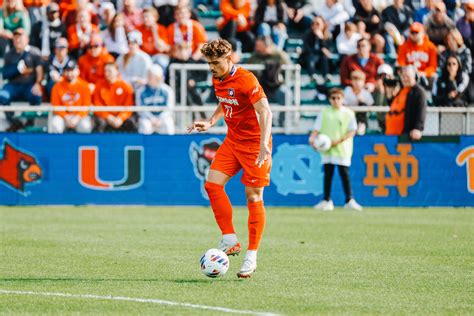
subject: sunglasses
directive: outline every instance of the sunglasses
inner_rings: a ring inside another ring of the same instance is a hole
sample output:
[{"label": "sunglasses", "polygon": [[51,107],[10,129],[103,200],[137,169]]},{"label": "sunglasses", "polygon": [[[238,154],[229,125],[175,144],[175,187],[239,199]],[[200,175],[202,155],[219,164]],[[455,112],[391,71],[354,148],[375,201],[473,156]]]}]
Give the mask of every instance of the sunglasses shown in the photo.
[{"label": "sunglasses", "polygon": [[340,96],[333,96],[329,98],[331,99],[329,100],[338,100],[343,98]]},{"label": "sunglasses", "polygon": [[93,44],[95,45],[90,45],[91,48],[96,48],[101,47],[101,45]]}]

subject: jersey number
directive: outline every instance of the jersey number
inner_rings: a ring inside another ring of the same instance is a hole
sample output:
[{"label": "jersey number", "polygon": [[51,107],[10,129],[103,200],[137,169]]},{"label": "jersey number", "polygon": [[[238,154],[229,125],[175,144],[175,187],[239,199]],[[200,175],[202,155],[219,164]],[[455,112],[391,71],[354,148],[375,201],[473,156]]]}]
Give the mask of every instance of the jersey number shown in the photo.
[{"label": "jersey number", "polygon": [[228,118],[232,118],[232,110],[233,112],[232,106],[228,105],[225,105],[224,103],[225,111],[225,117]]}]

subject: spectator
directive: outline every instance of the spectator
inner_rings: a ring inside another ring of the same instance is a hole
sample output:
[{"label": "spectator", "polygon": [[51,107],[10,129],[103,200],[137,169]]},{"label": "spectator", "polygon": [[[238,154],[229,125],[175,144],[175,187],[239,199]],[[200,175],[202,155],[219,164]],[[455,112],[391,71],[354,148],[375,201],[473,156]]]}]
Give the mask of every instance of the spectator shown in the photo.
[{"label": "spectator", "polygon": [[370,92],[374,91],[374,86],[377,74],[377,69],[383,62],[378,56],[370,52],[370,42],[366,39],[362,38],[357,43],[357,54],[345,57],[341,64],[340,71],[341,82],[345,87],[351,84],[350,74],[355,70],[359,70],[363,71],[366,75],[366,83],[365,88]]},{"label": "spectator", "polygon": [[204,27],[198,22],[191,19],[191,12],[189,7],[177,7],[175,13],[176,22],[172,24],[168,27],[169,44],[171,45],[171,57],[177,61],[185,62],[191,59],[195,61],[201,60],[202,56],[200,49],[208,39]]},{"label": "spectator", "polygon": [[59,17],[59,6],[55,2],[51,2],[48,6],[46,10],[46,17],[40,20],[33,25],[30,37],[30,44],[40,49],[43,59],[48,60],[55,46],[56,41],[60,38],[66,37],[66,27],[61,21]]},{"label": "spectator", "polygon": [[83,55],[90,43],[93,33],[98,33],[99,31],[98,27],[90,22],[91,20],[89,12],[85,10],[77,12],[77,20],[76,24],[72,25],[68,28],[68,38],[69,44],[70,54],[76,59]]},{"label": "spectator", "polygon": [[49,97],[51,95],[51,91],[54,85],[59,82],[63,75],[65,67],[70,59],[68,55],[68,41],[64,38],[59,38],[56,42],[54,46],[54,53],[48,61],[48,68],[46,72],[47,81],[46,90]]},{"label": "spectator", "polygon": [[346,22],[344,27],[344,31],[339,34],[336,39],[337,52],[341,55],[339,59],[343,59],[347,55],[352,55],[357,53],[357,43],[362,37],[357,31],[356,25],[351,22]]},{"label": "spectator", "polygon": [[127,32],[137,29],[141,26],[143,25],[143,17],[142,10],[137,7],[136,4],[135,0],[124,0],[123,5],[124,3],[124,7],[123,11],[125,18],[125,27]]},{"label": "spectator", "polygon": [[390,110],[386,116],[386,135],[398,135],[407,134],[413,140],[417,140],[421,139],[426,115],[427,99],[425,90],[417,83],[416,76],[416,68],[411,65],[401,67],[400,75],[402,87],[386,87],[386,91],[390,106]]},{"label": "spectator", "polygon": [[282,0],[259,0],[254,19],[255,27],[257,36],[271,36],[274,42],[279,49],[283,49],[288,36],[286,28],[287,19],[286,6]]},{"label": "spectator", "polygon": [[469,75],[463,69],[463,64],[457,55],[453,55],[448,56],[445,64],[443,68],[441,68],[441,75],[436,80],[433,89],[433,95],[435,106],[466,106],[466,93],[469,86]]},{"label": "spectator", "polygon": [[2,8],[0,11],[0,58],[7,51],[7,47],[11,47],[11,42],[13,39],[13,31],[18,28],[22,28],[28,35],[30,32],[30,21],[26,10],[21,0],[3,0]]},{"label": "spectator", "polygon": [[110,54],[115,58],[116,58],[120,55],[126,54],[128,51],[127,37],[126,36],[124,14],[122,13],[117,13],[112,19],[106,30],[102,31],[102,35],[104,42],[105,47]]},{"label": "spectator", "polygon": [[455,28],[454,22],[450,19],[446,13],[446,5],[441,1],[435,4],[435,8],[427,19],[425,23],[426,34],[427,34],[431,42],[433,42],[438,48],[438,52],[444,51],[445,39],[450,30]]},{"label": "spectator", "polygon": [[153,8],[145,8],[143,11],[144,22],[143,26],[138,29],[141,32],[143,41],[141,48],[144,52],[150,55],[163,69],[167,68],[170,61],[169,54],[170,48],[167,27],[157,23],[158,19],[158,12]]},{"label": "spectator", "polygon": [[325,3],[319,11],[318,9],[318,15],[322,16],[322,17],[326,22],[328,24],[329,32],[333,34],[334,39],[344,28],[344,23],[350,19],[349,14],[345,10],[343,5],[336,0],[325,0]]},{"label": "spectator", "polygon": [[[79,70],[75,61],[69,60],[64,68],[64,73],[61,80],[53,86],[51,97],[51,104],[54,106],[91,106],[91,94],[88,85],[88,83],[79,78]],[[90,133],[92,130],[92,121],[87,111],[82,112],[76,111],[55,111],[51,123],[51,133],[62,133],[66,130],[74,130],[80,133]]]},{"label": "spectator", "polygon": [[464,41],[461,34],[457,29],[452,29],[448,34],[445,41],[446,43],[446,50],[439,55],[439,68],[441,69],[445,68],[447,57],[451,55],[455,55],[460,59],[463,70],[469,76],[472,71],[472,60],[471,51],[464,45]]},{"label": "spectator", "polygon": [[404,4],[404,0],[394,0],[393,5],[389,6],[382,11],[382,19],[383,23],[390,23],[394,25],[398,31],[402,33],[406,33],[413,22],[413,12],[410,7]]},{"label": "spectator", "polygon": [[[39,50],[35,47],[28,45],[28,36],[26,30],[18,28],[13,31],[13,48],[4,57],[3,78],[9,81],[7,82],[0,91],[0,105],[9,105],[13,101],[27,101],[31,105],[39,105],[42,100],[42,90],[41,83],[44,76],[44,72],[41,58]],[[7,119],[10,123],[9,131],[15,131],[23,127],[23,123],[18,120],[13,118],[13,112],[6,112]]]},{"label": "spectator", "polygon": [[[377,68],[377,77],[374,90],[372,94],[374,101],[374,105],[379,106],[389,106],[389,104],[386,93],[386,87],[389,86],[389,90],[398,85],[398,80],[394,78],[394,72],[392,67],[388,64],[383,64]],[[381,112],[377,112],[377,118],[378,124],[382,132],[385,133],[385,113]]]},{"label": "spectator", "polygon": [[360,0],[360,6],[357,6],[355,14],[353,18],[353,22],[357,24],[362,21],[366,26],[366,31],[372,35],[376,34],[380,34],[382,31],[382,23],[381,19],[380,14],[373,6],[372,0]]},{"label": "spectator", "polygon": [[312,19],[313,9],[312,5],[309,1],[305,0],[286,0],[288,19],[288,28],[299,30],[297,31],[303,32],[309,29],[311,25]]},{"label": "spectator", "polygon": [[120,56],[117,60],[119,71],[125,81],[132,85],[135,91],[146,83],[147,71],[152,64],[151,58],[144,52],[140,49],[140,45],[142,45],[141,33],[137,31],[128,32],[128,53]]},{"label": "spectator", "polygon": [[90,20],[92,24],[98,26],[100,22],[100,18],[96,12],[95,6],[88,0],[73,0],[69,1],[61,0],[59,4],[62,14],[62,21],[66,24],[66,28],[69,29],[69,27],[77,22],[79,12],[84,11],[88,13]]},{"label": "spectator", "polygon": [[[105,80],[100,81],[95,88],[93,96],[93,104],[99,106],[131,106],[134,104],[133,95],[134,92],[132,86],[120,78],[118,67],[114,62],[109,62],[105,64]],[[94,130],[98,132],[111,131],[116,131],[137,132],[137,124],[134,116],[132,112],[124,111],[118,112],[95,112],[94,115],[95,126]]]},{"label": "spectator", "polygon": [[[365,73],[360,70],[354,70],[351,74],[351,85],[344,88],[344,106],[371,106],[374,104],[374,100],[371,94],[365,87],[365,81],[366,77]],[[367,125],[367,112],[361,112],[356,114],[357,124],[357,135],[364,135],[366,131]]]},{"label": "spectator", "polygon": [[100,21],[99,23],[100,27],[99,27],[101,31],[105,31],[112,23],[113,25],[112,19],[116,16],[117,12],[112,2],[102,2],[99,7],[99,17]]},{"label": "spectator", "polygon": [[[268,99],[269,103],[275,103],[281,105],[286,105],[286,95],[292,91],[285,85],[281,71],[283,65],[290,65],[291,61],[287,53],[277,48],[270,37],[263,36],[256,39],[255,51],[246,62],[249,64],[263,64],[265,68],[258,76],[261,85]],[[284,126],[284,112],[280,112],[278,119],[278,126]]]},{"label": "spectator", "polygon": [[[459,19],[456,25],[459,30],[468,49],[470,50],[471,54],[474,52],[474,2],[470,2],[472,3],[465,4],[465,15],[463,18]],[[468,100],[470,103],[474,103],[474,71],[471,70],[470,75],[470,85],[468,89]],[[474,69],[472,65],[470,69]]]},{"label": "spectator", "polygon": [[311,29],[306,32],[303,38],[304,43],[302,52],[299,61],[303,68],[307,70],[309,75],[312,77],[312,80],[316,81],[316,71],[319,70],[326,81],[329,81],[328,75],[329,73],[329,60],[331,53],[329,50],[329,33],[323,17],[317,16],[313,18]]},{"label": "spectator", "polygon": [[103,41],[101,36],[97,33],[92,35],[89,46],[88,45],[87,53],[79,58],[78,63],[80,71],[80,75],[82,79],[93,85],[91,87],[104,78],[104,68],[105,64],[109,63],[114,61],[114,59],[103,46]]},{"label": "spectator", "polygon": [[251,5],[250,0],[221,0],[220,9],[223,15],[216,22],[219,33],[222,38],[231,41],[235,41],[237,38],[242,44],[242,52],[251,52],[254,50],[255,42],[255,38],[250,29],[250,21]]},{"label": "spectator", "polygon": [[43,19],[44,14],[44,10],[46,7],[50,2],[50,0],[23,0],[23,4],[27,10],[27,11],[31,25],[35,24],[39,21]]},{"label": "spectator", "polygon": [[433,11],[435,9],[435,5],[437,1],[441,1],[439,0],[425,0],[425,6],[415,11],[414,22],[418,22],[422,24],[426,23],[427,18],[429,17],[429,13]]},{"label": "spectator", "polygon": [[174,108],[175,102],[175,97],[174,93],[170,87],[164,83],[164,76],[162,68],[158,65],[154,64],[147,70],[147,82],[144,88],[139,90],[136,95],[136,104],[140,106],[159,106],[163,107],[163,111],[159,112],[139,112],[138,132],[142,134],[151,134],[155,133],[173,135],[175,132],[174,122],[171,110]]},{"label": "spectator", "polygon": [[331,199],[331,192],[332,180],[335,167],[337,164],[346,197],[345,208],[361,211],[362,207],[354,200],[351,187],[349,171],[353,150],[353,138],[356,132],[357,125],[354,112],[343,105],[344,101],[344,92],[338,88],[334,88],[329,91],[329,99],[332,106],[323,110],[316,120],[314,125],[314,129],[310,136],[309,143],[313,147],[319,134],[327,135],[331,140],[331,148],[327,151],[321,153],[321,158],[324,168],[324,193],[323,200],[314,206],[315,210],[330,211],[334,210],[334,205]]},{"label": "spectator", "polygon": [[158,23],[167,27],[172,23],[176,22],[176,17],[175,19],[174,13],[177,7],[183,7],[181,6],[189,7],[191,16],[191,19],[199,22],[198,16],[197,12],[190,7],[191,5],[189,0],[154,0],[154,5],[157,9],[159,16]]},{"label": "spectator", "polygon": [[417,70],[418,74],[424,82],[424,86],[431,87],[437,68],[437,51],[435,45],[425,36],[423,24],[416,22],[411,25],[409,35],[407,41],[399,47],[397,61],[400,66],[414,65],[415,69]]}]

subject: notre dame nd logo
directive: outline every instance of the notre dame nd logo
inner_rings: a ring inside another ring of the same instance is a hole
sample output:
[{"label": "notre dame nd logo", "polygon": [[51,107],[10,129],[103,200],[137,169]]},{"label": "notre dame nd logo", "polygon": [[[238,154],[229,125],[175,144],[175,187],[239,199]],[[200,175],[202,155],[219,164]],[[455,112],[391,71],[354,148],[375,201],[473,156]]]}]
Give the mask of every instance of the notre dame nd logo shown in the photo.
[{"label": "notre dame nd logo", "polygon": [[456,158],[456,162],[458,166],[462,166],[462,165],[466,164],[467,184],[468,193],[469,192],[474,194],[474,146],[470,146],[465,148],[460,152]]},{"label": "notre dame nd logo", "polygon": [[370,186],[376,186],[372,193],[376,197],[385,197],[389,196],[388,186],[396,187],[400,196],[404,197],[408,196],[408,187],[412,186],[416,184],[419,176],[418,161],[415,156],[409,154],[412,148],[411,144],[401,144],[397,145],[398,155],[394,154],[389,154],[387,149],[384,144],[374,144],[374,150],[377,155],[366,155],[364,158],[367,168],[367,172],[363,184]]},{"label": "notre dame nd logo", "polygon": [[79,181],[83,187],[95,190],[107,190],[111,191],[122,190],[127,190],[134,189],[142,185],[144,180],[143,172],[144,160],[143,156],[144,150],[142,146],[125,146],[124,159],[125,165],[123,169],[123,178],[118,181],[107,181],[100,178],[99,173],[99,149],[95,146],[81,146],[79,149]]}]

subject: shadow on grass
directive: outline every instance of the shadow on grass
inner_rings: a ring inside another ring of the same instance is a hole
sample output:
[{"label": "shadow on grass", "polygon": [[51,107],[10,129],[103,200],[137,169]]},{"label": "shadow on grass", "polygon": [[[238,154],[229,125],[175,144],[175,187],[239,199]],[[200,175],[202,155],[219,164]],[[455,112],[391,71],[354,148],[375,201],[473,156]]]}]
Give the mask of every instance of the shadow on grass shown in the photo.
[{"label": "shadow on grass", "polygon": [[53,278],[36,278],[0,278],[0,283],[3,282],[168,282],[182,284],[196,284],[200,283],[202,284],[214,282],[238,282],[242,279],[232,279],[228,278],[222,279],[203,279],[199,278],[189,279],[167,279],[147,278],[137,279],[129,278],[131,279],[117,278]]}]

